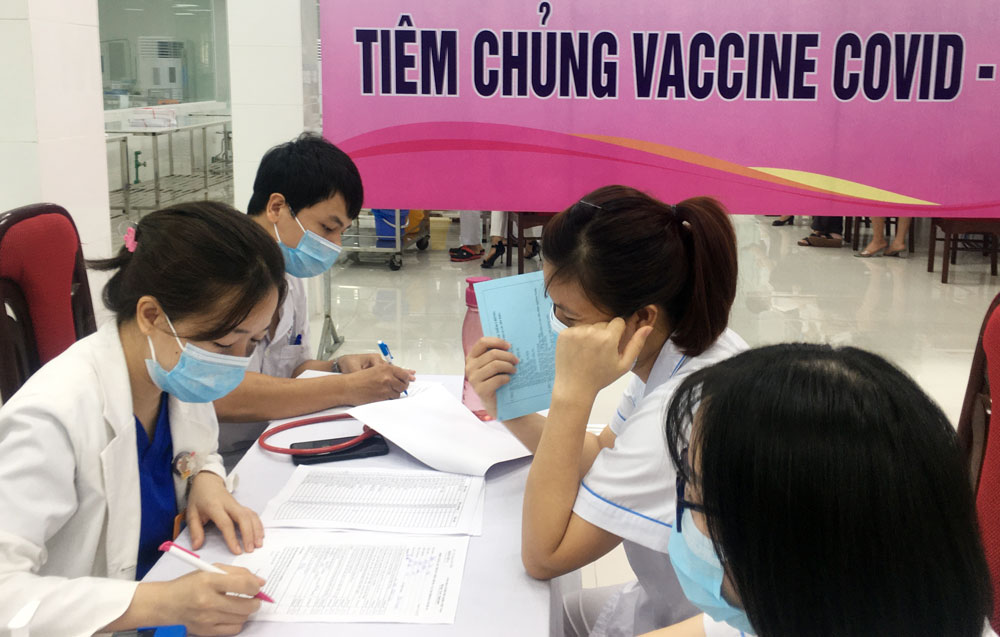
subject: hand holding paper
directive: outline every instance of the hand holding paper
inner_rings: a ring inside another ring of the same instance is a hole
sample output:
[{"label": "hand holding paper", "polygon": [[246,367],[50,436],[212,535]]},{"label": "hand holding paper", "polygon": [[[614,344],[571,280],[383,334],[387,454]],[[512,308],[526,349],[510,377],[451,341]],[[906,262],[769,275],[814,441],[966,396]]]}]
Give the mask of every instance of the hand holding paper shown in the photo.
[{"label": "hand holding paper", "polygon": [[472,346],[466,361],[466,377],[476,392],[487,413],[494,419],[498,418],[497,405],[497,391],[509,382],[516,369],[519,359],[510,351],[511,345],[502,339],[493,337],[483,337]]},{"label": "hand holding paper", "polygon": [[550,327],[549,314],[552,305],[545,293],[543,272],[539,272],[497,279],[474,284],[484,336],[503,339],[511,344],[512,352],[518,361],[517,370],[510,377],[510,382],[497,388],[497,417],[501,420],[517,418],[549,407],[555,376],[555,359],[556,335]]}]

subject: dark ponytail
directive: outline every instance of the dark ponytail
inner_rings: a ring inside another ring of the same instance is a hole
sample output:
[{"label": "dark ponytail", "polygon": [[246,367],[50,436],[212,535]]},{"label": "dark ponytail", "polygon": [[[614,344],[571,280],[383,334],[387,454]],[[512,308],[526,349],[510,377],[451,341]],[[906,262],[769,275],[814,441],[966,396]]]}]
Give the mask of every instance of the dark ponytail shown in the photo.
[{"label": "dark ponytail", "polygon": [[216,202],[188,202],[154,212],[141,219],[134,231],[134,245],[127,241],[115,257],[88,261],[88,268],[114,272],[103,291],[104,304],[115,314],[119,324],[135,317],[137,302],[143,296],[153,296],[173,322],[195,315],[213,315],[213,321],[199,333],[183,335],[193,340],[213,340],[233,331],[275,287],[282,298],[285,292],[284,261],[275,240],[248,217],[225,204]]},{"label": "dark ponytail", "polygon": [[616,185],[598,189],[555,217],[548,225],[543,236],[543,254],[554,269],[553,278],[565,277],[575,279],[594,305],[616,316],[629,316],[642,307],[652,304],[664,309],[672,331],[671,339],[686,355],[697,356],[707,349],[726,329],[737,283],[737,258],[735,233],[727,212],[719,202],[707,197],[690,198],[675,205],[668,205],[632,188]]}]

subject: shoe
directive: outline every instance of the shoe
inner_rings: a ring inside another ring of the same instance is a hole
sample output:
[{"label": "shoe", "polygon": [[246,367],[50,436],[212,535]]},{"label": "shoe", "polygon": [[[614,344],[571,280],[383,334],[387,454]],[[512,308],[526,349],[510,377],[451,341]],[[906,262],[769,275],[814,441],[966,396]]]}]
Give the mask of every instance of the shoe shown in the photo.
[{"label": "shoe", "polygon": [[862,258],[867,258],[880,257],[885,250],[884,246],[872,252],[868,252],[865,250],[860,251],[854,254],[855,257]]},{"label": "shoe", "polygon": [[491,251],[489,256],[485,258],[481,264],[481,268],[488,269],[493,267],[497,259],[501,257],[506,252],[504,242],[501,240],[491,246]]},{"label": "shoe", "polygon": [[525,259],[532,259],[538,256],[540,249],[540,243],[536,240],[531,240],[528,244],[529,250],[525,254]]},{"label": "shoe", "polygon": [[885,250],[883,254],[887,257],[892,257],[905,258],[905,254],[907,249],[905,246],[903,248],[893,251]]},{"label": "shoe", "polygon": [[843,246],[843,238],[835,238],[825,233],[815,233],[798,241],[798,245],[809,247],[821,247],[838,248]]},{"label": "shoe", "polygon": [[794,218],[793,216],[783,220],[780,219],[773,221],[771,225],[774,226],[779,226],[792,225],[794,222]]},{"label": "shoe", "polygon": [[483,254],[482,252],[474,252],[468,249],[473,246],[463,246],[456,252],[451,254],[450,259],[453,262],[465,262],[475,260],[482,258]]},{"label": "shoe", "polygon": [[450,248],[448,252],[451,257],[463,251],[475,253],[475,249],[469,249],[479,247],[479,254],[482,254],[482,250],[481,246],[474,246],[465,245],[454,248]]}]

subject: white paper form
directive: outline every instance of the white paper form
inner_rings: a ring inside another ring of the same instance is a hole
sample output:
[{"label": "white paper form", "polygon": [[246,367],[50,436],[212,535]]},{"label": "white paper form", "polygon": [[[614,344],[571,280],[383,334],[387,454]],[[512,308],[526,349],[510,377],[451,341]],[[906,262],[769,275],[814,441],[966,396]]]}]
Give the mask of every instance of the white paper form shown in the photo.
[{"label": "white paper form", "polygon": [[480,534],[483,510],[479,507],[484,491],[484,478],[436,471],[313,467],[302,465],[297,468],[288,482],[274,499],[269,502],[261,518],[266,528],[282,527],[365,530],[419,534]]},{"label": "white paper form", "polygon": [[480,282],[474,285],[484,336],[502,338],[511,344],[513,352],[520,361],[509,383],[497,389],[497,407],[499,420],[511,419],[549,408],[555,376],[555,358],[556,336],[550,325],[551,300],[545,295],[543,272],[532,273]]},{"label": "white paper form", "polygon": [[530,455],[529,451],[499,422],[482,422],[465,407],[458,399],[437,383],[411,383],[407,397],[355,407],[347,412],[377,431],[428,466],[441,471],[481,476],[494,464]]},{"label": "white paper form", "polygon": [[359,622],[454,623],[468,545],[468,536],[438,536],[428,537],[370,533],[337,533],[299,529],[270,531],[262,548],[236,557],[233,564],[250,570],[266,580],[264,591],[276,601],[265,605],[251,618],[255,621],[298,622]]}]

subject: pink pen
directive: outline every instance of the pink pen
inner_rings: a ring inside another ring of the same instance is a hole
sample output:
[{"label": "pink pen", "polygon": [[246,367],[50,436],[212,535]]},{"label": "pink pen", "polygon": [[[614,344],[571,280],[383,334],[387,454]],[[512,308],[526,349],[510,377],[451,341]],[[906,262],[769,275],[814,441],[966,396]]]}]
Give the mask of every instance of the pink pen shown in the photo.
[{"label": "pink pen", "polygon": [[[171,555],[202,571],[220,574],[226,574],[226,572],[211,564],[204,561],[195,553],[171,541],[166,541],[160,545],[159,550]],[[269,603],[275,603],[273,599],[262,591],[253,596],[256,598]]]}]

